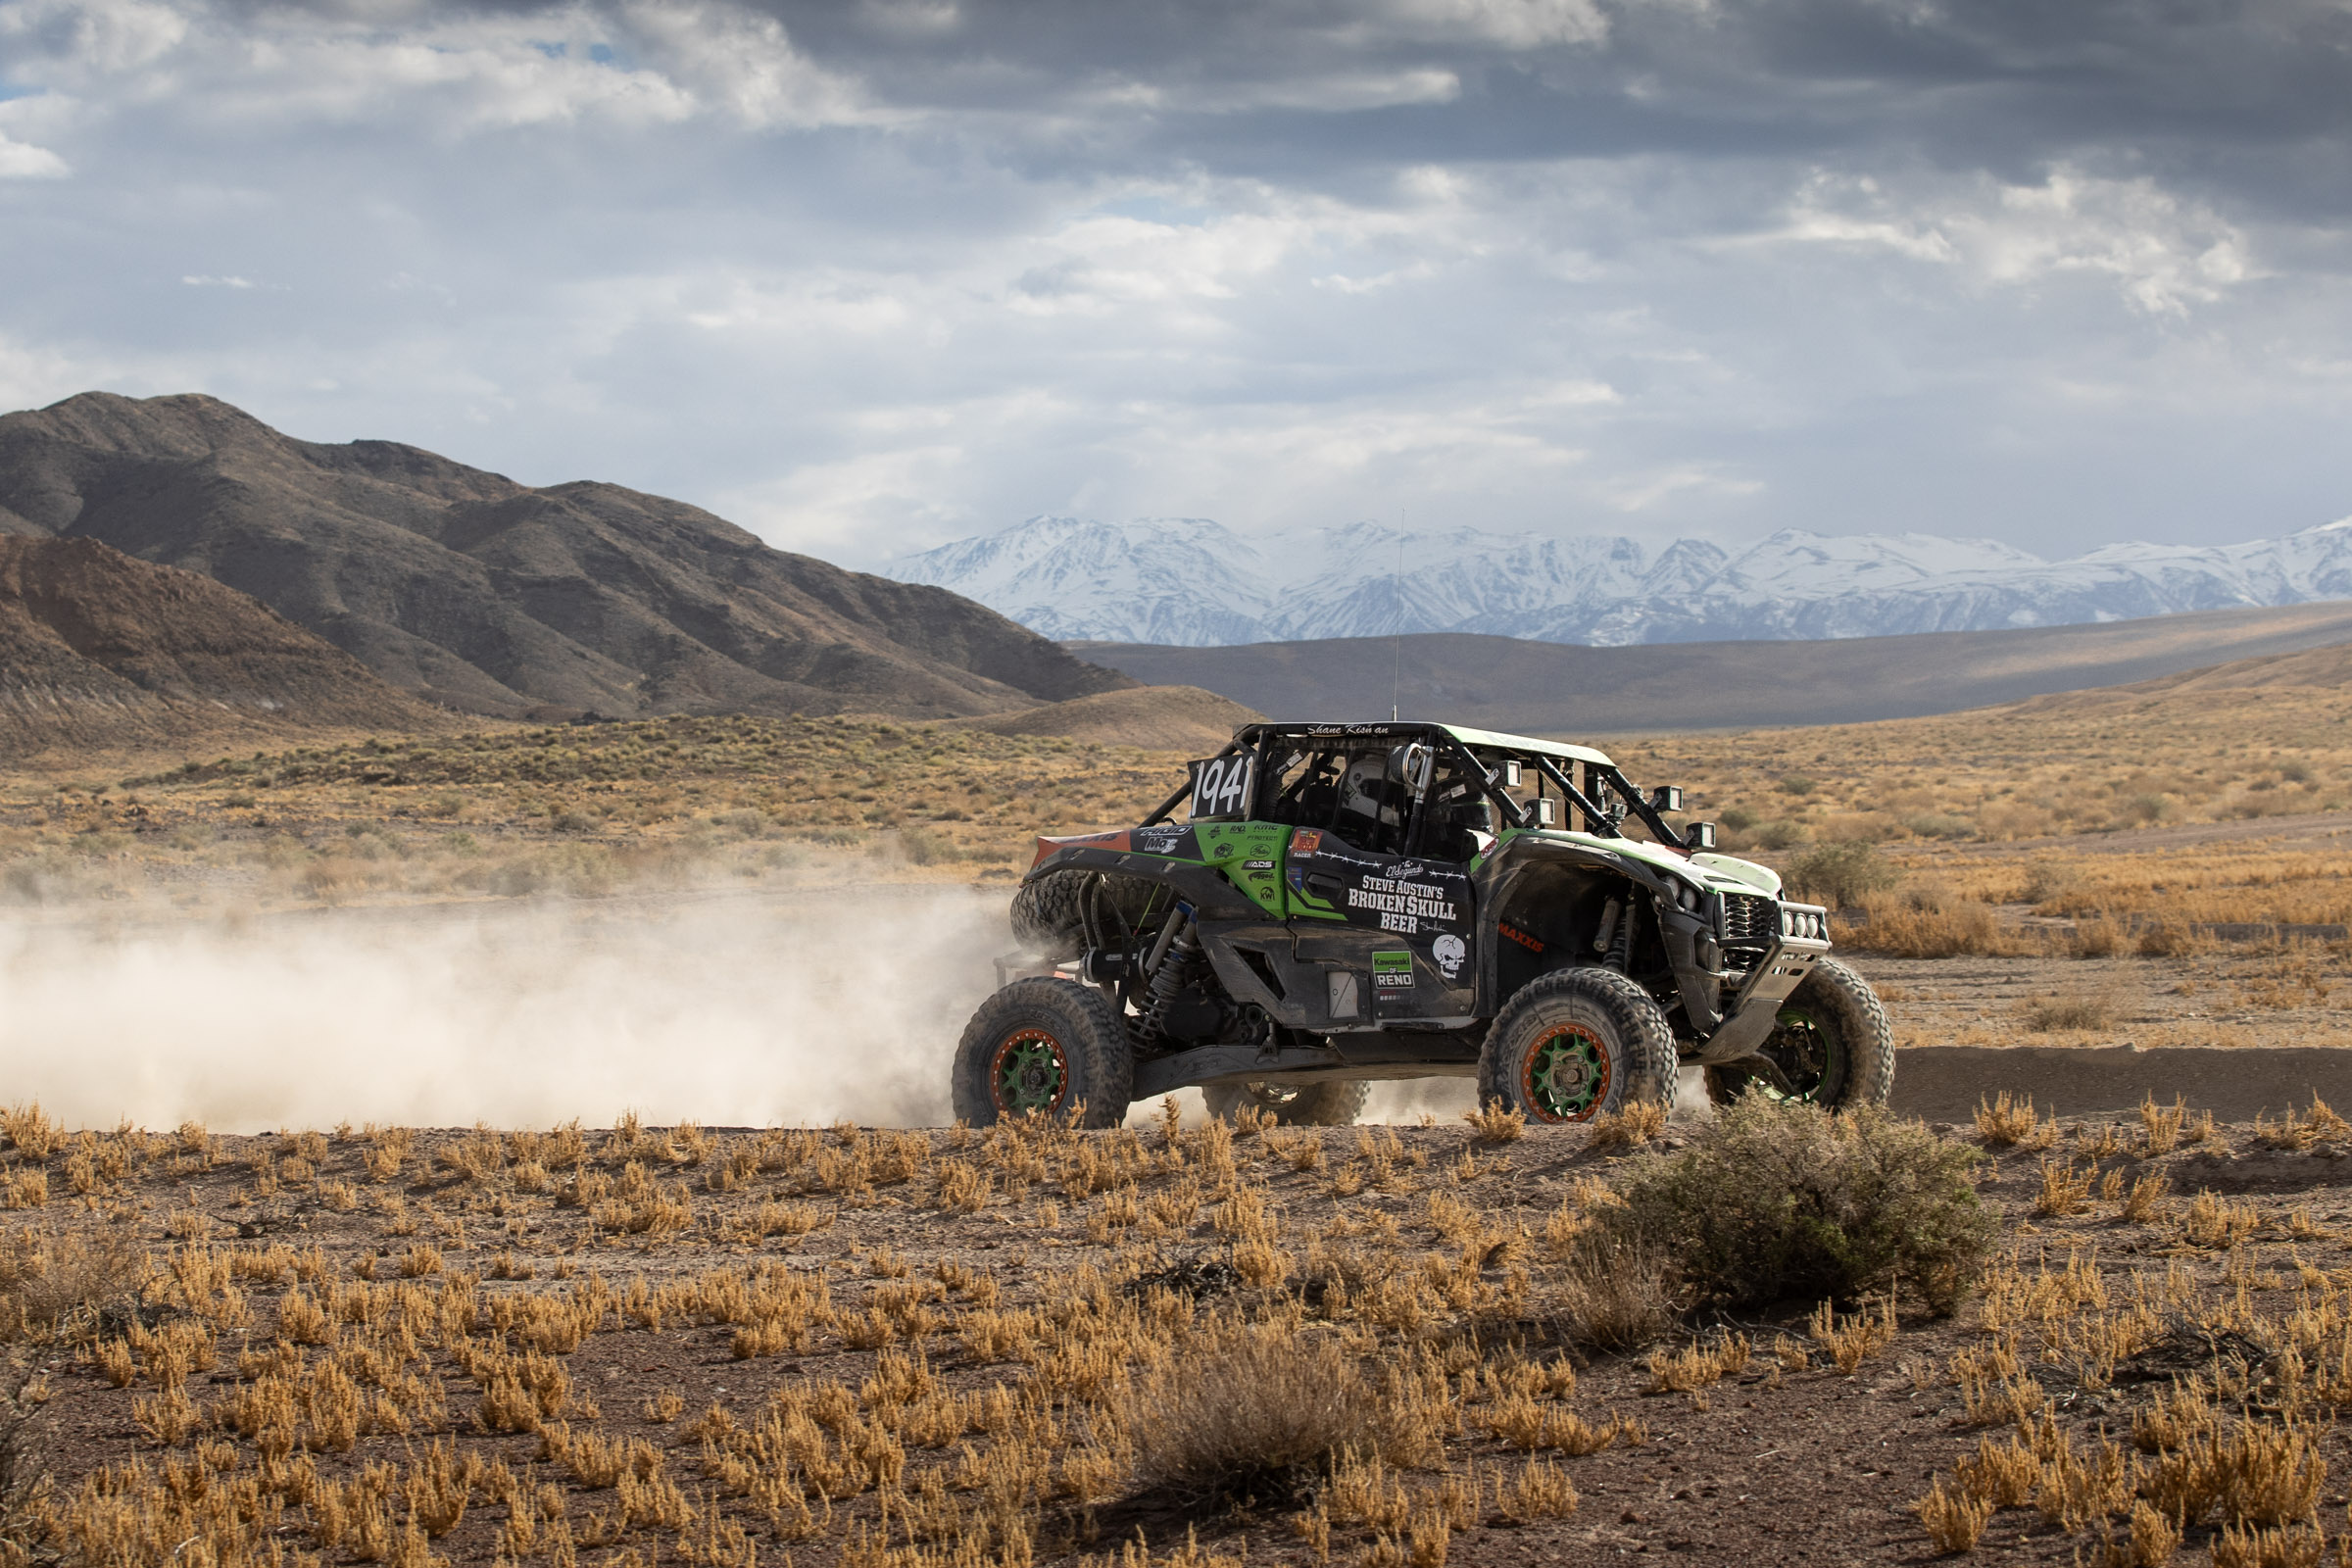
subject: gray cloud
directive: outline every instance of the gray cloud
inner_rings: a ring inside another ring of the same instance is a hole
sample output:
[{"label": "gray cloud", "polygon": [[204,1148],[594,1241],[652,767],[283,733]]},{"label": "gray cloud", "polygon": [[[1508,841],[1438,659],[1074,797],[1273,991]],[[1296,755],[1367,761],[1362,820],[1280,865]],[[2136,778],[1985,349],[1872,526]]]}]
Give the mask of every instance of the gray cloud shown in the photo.
[{"label": "gray cloud", "polygon": [[178,0],[8,0],[0,37],[0,403],[20,407],[89,387],[215,391],[302,435],[405,438],[539,482],[588,474],[692,498],[797,546],[859,563],[1042,511],[1215,514],[1242,530],[1377,515],[1574,532],[1654,527],[1737,539],[1776,526],[1980,533],[2068,554],[2121,536],[2218,541],[2284,531],[2351,511],[2352,329],[2344,308],[2352,21],[2335,5],[1425,0],[1263,6],[856,0],[762,9],[733,3],[286,7]]}]

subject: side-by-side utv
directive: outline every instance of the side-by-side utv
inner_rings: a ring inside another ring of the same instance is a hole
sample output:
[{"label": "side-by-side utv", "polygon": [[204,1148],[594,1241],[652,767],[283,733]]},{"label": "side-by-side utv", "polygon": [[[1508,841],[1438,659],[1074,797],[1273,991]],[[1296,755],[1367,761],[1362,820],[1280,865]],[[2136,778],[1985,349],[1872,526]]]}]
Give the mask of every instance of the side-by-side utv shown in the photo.
[{"label": "side-by-side utv", "polygon": [[1673,1095],[1680,1063],[1698,1064],[1718,1100],[1750,1089],[1837,1107],[1886,1101],[1894,1068],[1890,1022],[1869,986],[1830,955],[1828,910],[1782,900],[1780,877],[1766,866],[1714,852],[1713,824],[1683,821],[1680,790],[1639,791],[1604,754],[1588,748],[1428,722],[1255,724],[1243,727],[1139,826],[1109,833],[1044,839],[1011,906],[1018,953],[964,1030],[953,1066],[956,1114],[975,1126],[1032,1113],[1075,1115],[1083,1126],[1115,1126],[1134,1101],[1196,1085],[1221,1116],[1252,1103],[1284,1123],[1342,1125],[1356,1118],[1371,1080],[1474,1075],[1480,1097],[1542,1122],[1571,1122]]}]

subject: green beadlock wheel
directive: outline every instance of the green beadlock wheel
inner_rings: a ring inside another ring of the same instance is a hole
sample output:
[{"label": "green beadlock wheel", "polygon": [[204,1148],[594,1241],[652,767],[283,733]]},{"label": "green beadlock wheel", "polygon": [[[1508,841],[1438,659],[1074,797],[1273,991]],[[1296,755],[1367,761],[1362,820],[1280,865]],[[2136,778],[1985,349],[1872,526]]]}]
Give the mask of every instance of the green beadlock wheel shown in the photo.
[{"label": "green beadlock wheel", "polygon": [[999,1043],[993,1054],[990,1075],[991,1095],[1001,1115],[1050,1113],[1059,1109],[1070,1078],[1060,1043],[1045,1030],[1033,1027],[1016,1030]]},{"label": "green beadlock wheel", "polygon": [[1578,1121],[1587,1119],[1606,1096],[1611,1072],[1607,1049],[1590,1030],[1570,1024],[1557,1029],[1537,1043],[1525,1057],[1524,1089],[1529,1107],[1546,1121]]}]

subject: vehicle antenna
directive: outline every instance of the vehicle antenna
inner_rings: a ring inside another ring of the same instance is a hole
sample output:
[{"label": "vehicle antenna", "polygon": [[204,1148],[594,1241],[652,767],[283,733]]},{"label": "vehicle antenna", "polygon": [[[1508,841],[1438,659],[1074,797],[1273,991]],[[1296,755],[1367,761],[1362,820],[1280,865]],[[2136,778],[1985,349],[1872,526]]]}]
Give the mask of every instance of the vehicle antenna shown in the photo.
[{"label": "vehicle antenna", "polygon": [[1398,617],[1396,630],[1393,635],[1393,681],[1392,723],[1399,720],[1402,604],[1401,606],[1401,584],[1405,545],[1404,532],[1405,510],[1400,505],[1396,569],[1393,582],[1393,593]]}]

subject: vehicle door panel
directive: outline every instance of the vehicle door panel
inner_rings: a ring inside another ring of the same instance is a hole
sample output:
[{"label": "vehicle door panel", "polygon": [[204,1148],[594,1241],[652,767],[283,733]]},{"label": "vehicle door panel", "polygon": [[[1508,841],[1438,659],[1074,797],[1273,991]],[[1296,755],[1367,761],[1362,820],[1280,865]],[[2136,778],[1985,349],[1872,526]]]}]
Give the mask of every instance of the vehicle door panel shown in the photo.
[{"label": "vehicle door panel", "polygon": [[1476,970],[1472,962],[1473,892],[1466,868],[1446,862],[1361,851],[1329,832],[1301,828],[1291,835],[1284,882],[1298,945],[1332,953],[1326,963],[1358,972],[1369,995],[1368,1019],[1373,1022],[1468,1016],[1474,1009]]}]

